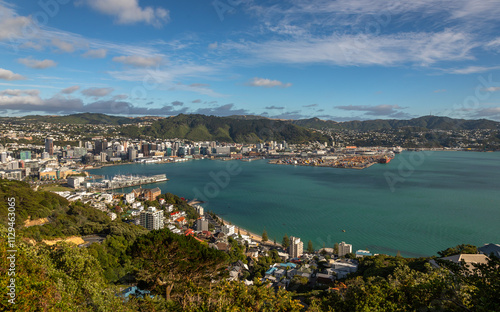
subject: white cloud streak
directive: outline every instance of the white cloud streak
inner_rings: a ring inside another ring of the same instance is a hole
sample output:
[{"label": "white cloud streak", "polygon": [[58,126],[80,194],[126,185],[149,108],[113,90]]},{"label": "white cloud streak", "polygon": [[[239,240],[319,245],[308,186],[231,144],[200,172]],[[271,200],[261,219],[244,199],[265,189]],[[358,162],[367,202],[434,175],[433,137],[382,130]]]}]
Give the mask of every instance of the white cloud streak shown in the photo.
[{"label": "white cloud streak", "polygon": [[163,8],[141,7],[139,5],[138,0],[86,0],[85,3],[93,9],[101,13],[116,17],[115,22],[118,24],[134,24],[140,22],[152,25],[156,27],[160,27],[169,21],[169,11]]},{"label": "white cloud streak", "polygon": [[18,59],[19,63],[23,64],[28,67],[36,69],[44,69],[52,67],[54,67],[58,64],[55,61],[47,59],[43,60],[37,60],[30,57],[26,58],[22,58]]},{"label": "white cloud streak", "polygon": [[274,87],[287,88],[293,85],[290,83],[284,83],[280,81],[276,80],[270,80],[270,79],[254,77],[252,80],[247,83],[247,85],[257,87],[273,88]]},{"label": "white cloud streak", "polygon": [[24,80],[27,78],[19,74],[16,74],[11,71],[6,69],[0,68],[0,79],[9,80],[7,81],[20,80]]}]

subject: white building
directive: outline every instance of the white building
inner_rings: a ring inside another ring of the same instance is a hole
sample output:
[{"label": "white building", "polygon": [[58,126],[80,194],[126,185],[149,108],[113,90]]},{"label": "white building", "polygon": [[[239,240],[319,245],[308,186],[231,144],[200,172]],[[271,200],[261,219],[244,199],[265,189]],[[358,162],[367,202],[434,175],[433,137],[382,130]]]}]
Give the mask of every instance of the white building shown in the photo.
[{"label": "white building", "polygon": [[235,233],[235,226],[233,225],[223,225],[221,229],[222,233],[223,233],[227,236],[231,235]]},{"label": "white building", "polygon": [[290,258],[296,258],[300,257],[303,253],[303,242],[301,242],[300,238],[291,236],[289,240],[290,240],[289,252]]},{"label": "white building", "polygon": [[134,192],[131,192],[125,195],[125,199],[127,204],[131,204],[134,203],[135,199],[135,195]]},{"label": "white building", "polygon": [[352,253],[352,245],[350,244],[346,244],[345,242],[341,242],[338,247],[338,256],[340,257],[344,256],[349,253]]},{"label": "white building", "polygon": [[140,225],[144,227],[149,230],[155,230],[162,229],[164,225],[163,222],[163,212],[162,210],[158,210],[157,211],[155,207],[149,207],[146,211],[142,211],[140,214]]}]

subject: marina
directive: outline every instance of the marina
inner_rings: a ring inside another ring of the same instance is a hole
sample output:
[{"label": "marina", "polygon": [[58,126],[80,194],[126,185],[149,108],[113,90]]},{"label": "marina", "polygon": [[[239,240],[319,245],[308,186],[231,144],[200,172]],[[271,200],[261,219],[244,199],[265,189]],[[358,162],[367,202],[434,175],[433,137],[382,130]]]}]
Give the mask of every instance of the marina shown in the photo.
[{"label": "marina", "polygon": [[148,184],[168,181],[166,174],[159,174],[157,175],[148,176],[126,175],[116,175],[111,179],[104,179],[98,182],[93,182],[90,187],[103,190],[110,190],[123,188],[136,186]]}]

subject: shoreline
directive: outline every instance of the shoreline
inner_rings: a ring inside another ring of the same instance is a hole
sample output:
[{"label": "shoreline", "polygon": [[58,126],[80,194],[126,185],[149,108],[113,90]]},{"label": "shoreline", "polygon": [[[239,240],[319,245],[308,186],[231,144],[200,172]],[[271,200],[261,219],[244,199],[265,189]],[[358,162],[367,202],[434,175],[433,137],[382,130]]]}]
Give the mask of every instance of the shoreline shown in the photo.
[{"label": "shoreline", "polygon": [[235,228],[235,232],[236,234],[238,230],[240,230],[240,234],[244,235],[248,234],[252,240],[256,241],[260,244],[265,244],[274,246],[279,247],[282,245],[277,242],[275,245],[273,241],[268,239],[268,241],[264,242],[262,240],[262,236],[254,233],[250,231],[225,220],[216,214],[218,218],[222,221],[224,225],[233,225]]}]

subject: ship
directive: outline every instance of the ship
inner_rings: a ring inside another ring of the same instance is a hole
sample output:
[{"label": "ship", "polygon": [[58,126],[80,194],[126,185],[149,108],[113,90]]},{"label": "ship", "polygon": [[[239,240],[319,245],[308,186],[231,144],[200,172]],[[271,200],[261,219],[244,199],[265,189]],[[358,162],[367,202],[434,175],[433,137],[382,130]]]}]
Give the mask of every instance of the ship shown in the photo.
[{"label": "ship", "polygon": [[379,163],[384,164],[386,164],[390,162],[393,158],[387,156],[383,156],[385,157],[380,158]]},{"label": "ship", "polygon": [[397,154],[401,153],[403,150],[400,146],[395,147],[393,148],[393,152]]}]

